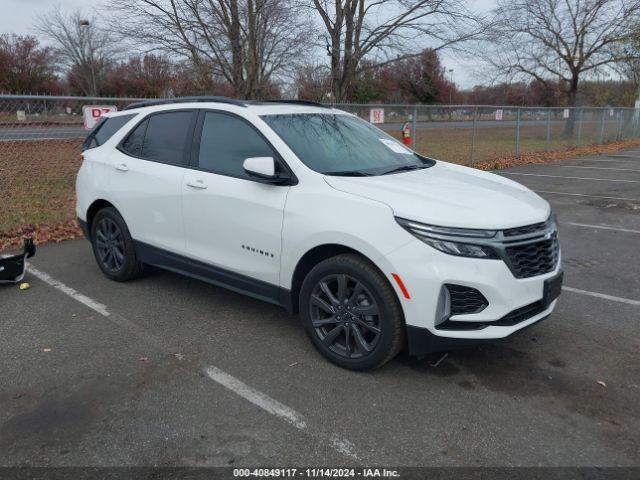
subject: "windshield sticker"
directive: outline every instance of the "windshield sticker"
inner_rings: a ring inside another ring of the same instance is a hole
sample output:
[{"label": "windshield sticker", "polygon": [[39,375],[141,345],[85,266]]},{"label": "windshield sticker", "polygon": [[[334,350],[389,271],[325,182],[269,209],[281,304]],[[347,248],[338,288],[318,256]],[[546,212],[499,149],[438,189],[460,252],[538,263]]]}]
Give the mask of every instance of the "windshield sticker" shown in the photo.
[{"label": "windshield sticker", "polygon": [[397,142],[393,140],[383,138],[379,138],[379,141],[382,143],[394,152],[396,153],[405,154],[413,154],[413,152]]}]

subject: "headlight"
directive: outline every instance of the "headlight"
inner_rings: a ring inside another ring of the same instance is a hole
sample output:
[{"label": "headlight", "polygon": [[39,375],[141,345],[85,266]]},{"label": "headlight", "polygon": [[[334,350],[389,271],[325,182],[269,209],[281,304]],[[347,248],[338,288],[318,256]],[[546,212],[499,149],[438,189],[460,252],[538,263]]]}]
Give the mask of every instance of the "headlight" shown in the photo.
[{"label": "headlight", "polygon": [[497,231],[492,230],[469,229],[445,227],[429,225],[396,217],[396,221],[404,228],[423,242],[438,250],[448,254],[467,257],[491,259],[500,259],[497,253],[491,246],[483,244],[497,235]]}]

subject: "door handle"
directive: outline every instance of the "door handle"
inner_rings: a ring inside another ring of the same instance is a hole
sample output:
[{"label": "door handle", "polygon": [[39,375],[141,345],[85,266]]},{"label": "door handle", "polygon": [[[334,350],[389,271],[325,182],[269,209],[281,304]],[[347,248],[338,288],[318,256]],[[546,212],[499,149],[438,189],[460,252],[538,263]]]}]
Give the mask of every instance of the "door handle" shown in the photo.
[{"label": "door handle", "polygon": [[203,180],[199,179],[196,180],[191,180],[187,182],[187,186],[198,189],[205,189],[209,186],[206,185]]},{"label": "door handle", "polygon": [[116,171],[117,170],[125,172],[129,170],[128,165],[127,167],[126,163],[121,163],[115,166]]}]

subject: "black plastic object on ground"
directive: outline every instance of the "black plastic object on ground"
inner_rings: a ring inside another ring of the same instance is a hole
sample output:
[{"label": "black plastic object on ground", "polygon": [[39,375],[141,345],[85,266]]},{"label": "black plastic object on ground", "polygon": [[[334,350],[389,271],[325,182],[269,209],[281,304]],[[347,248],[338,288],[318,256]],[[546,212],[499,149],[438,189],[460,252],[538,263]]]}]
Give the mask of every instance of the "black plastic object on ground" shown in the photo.
[{"label": "black plastic object on ground", "polygon": [[16,283],[21,281],[24,277],[26,266],[26,259],[34,256],[36,251],[36,247],[32,239],[26,239],[24,242],[24,250],[22,254],[4,258],[0,258],[0,284],[7,283]]}]

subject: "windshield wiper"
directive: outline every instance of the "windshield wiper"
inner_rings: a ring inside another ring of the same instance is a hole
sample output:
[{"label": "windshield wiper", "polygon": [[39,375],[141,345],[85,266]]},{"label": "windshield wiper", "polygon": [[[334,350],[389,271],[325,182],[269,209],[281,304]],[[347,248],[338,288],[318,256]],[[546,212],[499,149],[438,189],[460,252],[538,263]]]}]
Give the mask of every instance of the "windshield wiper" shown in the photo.
[{"label": "windshield wiper", "polygon": [[415,170],[427,168],[427,166],[425,165],[418,165],[412,164],[414,165],[403,165],[384,172],[381,174],[383,175],[400,172],[406,171],[410,171]]},{"label": "windshield wiper", "polygon": [[346,171],[328,172],[324,175],[337,176],[361,177],[372,176],[372,174],[366,172],[354,170],[352,171]]}]

